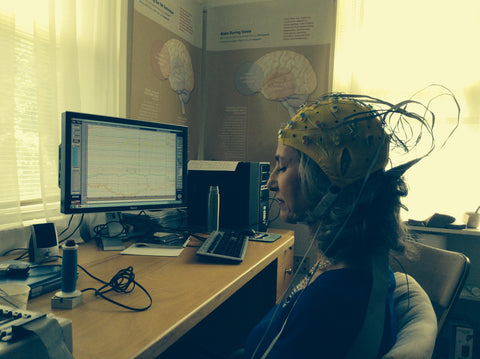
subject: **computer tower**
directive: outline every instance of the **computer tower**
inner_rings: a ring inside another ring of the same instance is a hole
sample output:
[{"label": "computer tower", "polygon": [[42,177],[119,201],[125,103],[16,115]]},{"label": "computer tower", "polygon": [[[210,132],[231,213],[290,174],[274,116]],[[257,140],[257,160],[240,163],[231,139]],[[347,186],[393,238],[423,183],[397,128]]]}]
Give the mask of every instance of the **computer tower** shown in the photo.
[{"label": "computer tower", "polygon": [[269,204],[269,192],[267,185],[271,165],[267,162],[206,161],[194,161],[189,161],[188,168],[188,218],[189,228],[205,231],[207,227],[208,197],[210,186],[218,186],[220,195],[219,224],[219,230],[225,230],[234,229],[234,230],[250,228],[261,232],[266,231],[267,227]]}]

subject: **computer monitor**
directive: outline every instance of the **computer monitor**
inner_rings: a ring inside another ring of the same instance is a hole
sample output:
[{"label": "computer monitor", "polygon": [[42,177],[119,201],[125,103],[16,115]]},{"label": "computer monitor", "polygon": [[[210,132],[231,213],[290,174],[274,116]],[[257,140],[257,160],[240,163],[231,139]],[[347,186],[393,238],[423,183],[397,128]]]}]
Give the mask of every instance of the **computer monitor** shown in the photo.
[{"label": "computer monitor", "polygon": [[111,212],[180,207],[187,206],[186,185],[188,154],[188,130],[185,126],[143,121],[73,112],[65,112],[62,116],[62,141],[60,147],[59,183],[61,190],[61,212],[67,214],[94,212]]}]

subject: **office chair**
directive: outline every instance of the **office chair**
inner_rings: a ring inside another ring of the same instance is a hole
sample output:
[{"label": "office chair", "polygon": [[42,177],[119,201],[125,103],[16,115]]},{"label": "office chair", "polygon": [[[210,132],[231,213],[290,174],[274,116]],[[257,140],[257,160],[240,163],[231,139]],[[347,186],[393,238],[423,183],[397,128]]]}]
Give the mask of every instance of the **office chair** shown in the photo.
[{"label": "office chair", "polygon": [[435,347],[437,332],[437,319],[430,300],[427,294],[414,278],[407,274],[395,272],[396,288],[394,292],[394,303],[398,329],[396,341],[394,345],[381,359],[426,359],[431,358]]},{"label": "office chair", "polygon": [[394,299],[398,330],[396,342],[389,352],[382,357],[382,359],[420,359],[431,358],[434,350],[437,336],[440,332],[450,311],[453,307],[461,292],[468,274],[470,263],[468,257],[460,253],[440,249],[412,241],[407,241],[405,251],[402,255],[390,255],[390,266],[395,273],[397,284],[394,294]]},{"label": "office chair", "polygon": [[[381,359],[426,359],[431,358],[434,350],[437,336],[441,329],[449,312],[458,298],[465,283],[470,264],[468,257],[460,253],[435,248],[417,242],[407,241],[404,254],[398,255],[391,255],[390,266],[395,273],[396,287],[394,294],[394,303],[398,329],[396,343]],[[229,359],[238,358],[233,356]]]},{"label": "office chair", "polygon": [[406,273],[413,277],[425,291],[430,299],[437,318],[438,332],[440,332],[450,311],[456,302],[463,288],[469,272],[470,264],[469,258],[461,253],[436,248],[420,243],[408,240],[405,245],[405,252],[400,255],[392,254],[390,258],[390,266],[394,272]]}]

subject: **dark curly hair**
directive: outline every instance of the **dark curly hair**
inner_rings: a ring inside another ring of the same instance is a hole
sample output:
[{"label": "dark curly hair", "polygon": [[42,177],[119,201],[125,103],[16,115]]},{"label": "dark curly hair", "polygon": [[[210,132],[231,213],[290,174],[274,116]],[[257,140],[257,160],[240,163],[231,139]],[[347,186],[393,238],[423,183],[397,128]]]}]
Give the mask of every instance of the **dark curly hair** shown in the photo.
[{"label": "dark curly hair", "polygon": [[[319,98],[317,102],[332,98],[339,98],[360,103],[371,111],[359,113],[343,118],[339,128],[361,120],[367,114],[376,116],[382,124],[390,145],[390,152],[406,155],[415,155],[414,159],[403,161],[402,165],[394,167],[387,171],[381,170],[366,173],[364,178],[343,188],[329,210],[315,218],[310,215],[307,220],[311,228],[319,228],[316,234],[320,250],[332,261],[345,261],[351,264],[362,263],[378,251],[392,250],[403,251],[403,241],[407,236],[407,232],[400,218],[400,209],[404,207],[400,199],[408,194],[407,186],[403,178],[404,171],[432,152],[436,148],[437,142],[434,133],[436,118],[431,107],[434,101],[445,96],[451,99],[457,110],[457,118],[452,130],[440,145],[444,146],[459,124],[460,107],[453,93],[443,85],[433,84],[418,92],[409,99],[395,104],[370,96],[338,93],[329,93]],[[309,202],[306,207],[313,209],[326,194],[331,184],[327,176],[313,160],[301,151],[297,151],[300,159],[299,172],[303,193]],[[425,104],[415,98],[427,89],[429,98]]]},{"label": "dark curly hair", "polygon": [[[403,241],[406,236],[406,230],[400,218],[400,209],[405,208],[400,199],[408,194],[408,189],[403,177],[393,171],[386,171],[381,170],[373,173],[364,180],[358,181],[344,188],[330,209],[318,218],[310,218],[310,227],[319,226],[317,237],[319,249],[331,262],[344,261],[352,265],[360,265],[379,250],[388,249],[403,251]],[[299,173],[303,192],[310,202],[308,206],[312,209],[325,194],[330,184],[327,177],[316,163],[306,155],[299,151],[300,160]]]}]

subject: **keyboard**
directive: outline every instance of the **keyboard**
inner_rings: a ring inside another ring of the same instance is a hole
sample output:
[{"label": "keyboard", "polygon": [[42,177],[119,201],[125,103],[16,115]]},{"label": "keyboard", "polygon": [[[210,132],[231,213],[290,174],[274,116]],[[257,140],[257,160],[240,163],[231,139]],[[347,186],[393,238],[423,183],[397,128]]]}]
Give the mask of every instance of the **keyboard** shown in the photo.
[{"label": "keyboard", "polygon": [[226,260],[229,261],[242,262],[244,258],[246,251],[249,237],[234,231],[213,231],[198,249],[197,255],[207,257]]}]

